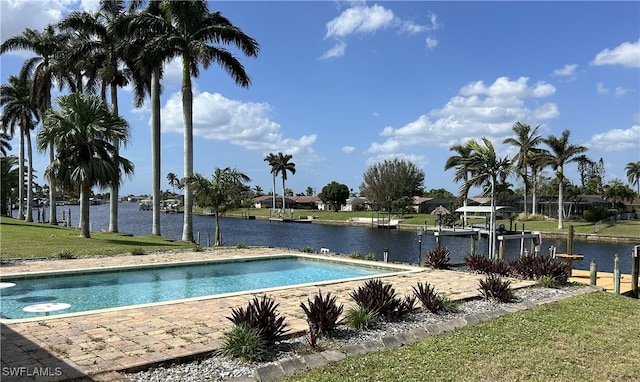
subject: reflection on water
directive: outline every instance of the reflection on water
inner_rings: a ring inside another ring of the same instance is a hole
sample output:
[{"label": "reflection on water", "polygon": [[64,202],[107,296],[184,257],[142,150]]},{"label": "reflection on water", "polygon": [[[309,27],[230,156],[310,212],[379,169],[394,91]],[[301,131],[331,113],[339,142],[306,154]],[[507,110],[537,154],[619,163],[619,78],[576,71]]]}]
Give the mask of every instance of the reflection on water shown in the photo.
[{"label": "reflection on water", "polygon": [[[252,246],[278,247],[298,249],[309,246],[318,250],[323,247],[328,248],[333,252],[347,254],[355,252],[376,254],[378,259],[382,259],[383,248],[389,248],[389,261],[418,263],[418,237],[414,231],[383,230],[360,227],[339,226],[318,224],[285,223],[231,218],[222,218],[221,223],[222,240],[227,246],[242,243]],[[590,261],[595,260],[600,271],[612,272],[615,254],[619,254],[621,271],[625,273],[631,273],[631,252],[634,245],[640,245],[640,240],[636,243],[597,243],[575,240],[573,253],[584,255],[584,260],[574,262],[574,268],[588,270]],[[119,204],[119,226],[120,232],[136,235],[151,235],[152,225],[152,211],[139,211],[137,203],[123,202]],[[452,263],[462,263],[471,250],[470,238],[443,237],[442,245],[450,249]],[[162,236],[178,240],[182,238],[183,214],[165,213],[160,216]],[[207,246],[207,235],[212,238],[214,230],[214,217],[193,215],[193,235],[200,235],[200,243]],[[109,204],[91,206],[90,215],[91,231],[108,230]],[[567,247],[565,239],[544,239],[541,245],[542,251],[547,253],[550,246],[557,246],[557,253],[565,253]],[[508,260],[518,256],[520,248],[519,240],[507,241],[505,255]],[[58,207],[59,219],[62,219],[62,209],[71,211],[72,225],[78,226],[79,206]],[[430,235],[423,236],[422,249],[423,257],[425,252],[435,248],[435,238]],[[475,245],[477,252],[487,253],[487,241],[481,238]]]}]

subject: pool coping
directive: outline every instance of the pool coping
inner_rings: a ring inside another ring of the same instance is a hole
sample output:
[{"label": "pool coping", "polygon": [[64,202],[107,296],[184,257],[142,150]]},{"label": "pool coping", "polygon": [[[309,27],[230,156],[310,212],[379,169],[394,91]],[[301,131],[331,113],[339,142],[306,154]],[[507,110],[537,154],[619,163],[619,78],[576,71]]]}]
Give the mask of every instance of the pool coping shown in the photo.
[{"label": "pool coping", "polygon": [[96,273],[118,272],[154,268],[165,268],[185,266],[218,264],[292,258],[300,258],[310,260],[360,266],[370,268],[387,270],[392,269],[398,271],[378,274],[286,285],[264,288],[246,290],[162,301],[66,313],[60,313],[22,318],[0,318],[0,323],[17,323],[50,320],[57,318],[66,318],[94,314],[114,312],[116,311],[160,306],[164,305],[209,300],[240,296],[247,294],[261,294],[293,288],[302,288],[312,286],[321,286],[346,282],[366,280],[366,279],[391,277],[409,273],[422,272],[424,268],[405,264],[391,263],[381,263],[372,261],[349,258],[343,256],[330,254],[320,255],[290,252],[284,252],[264,255],[246,256],[240,256],[218,259],[208,259],[154,263],[88,268],[34,272],[20,272],[0,275],[0,281],[17,281],[28,278],[84,275]]}]

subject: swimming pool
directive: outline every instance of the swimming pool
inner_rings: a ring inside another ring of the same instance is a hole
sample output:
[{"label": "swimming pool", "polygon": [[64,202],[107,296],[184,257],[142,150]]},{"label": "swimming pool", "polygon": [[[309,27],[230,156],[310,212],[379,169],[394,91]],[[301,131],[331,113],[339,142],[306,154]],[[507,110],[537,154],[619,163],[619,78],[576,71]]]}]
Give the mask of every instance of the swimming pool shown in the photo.
[{"label": "swimming pool", "polygon": [[15,282],[15,286],[0,290],[0,311],[4,319],[34,318],[36,314],[23,311],[24,307],[40,304],[71,304],[69,308],[49,313],[50,315],[70,313],[154,303],[270,288],[381,275],[399,271],[399,269],[360,265],[295,256],[278,256],[280,257],[230,261],[212,261],[184,264],[177,264],[103,270],[86,270],[81,273],[67,274],[52,273],[31,277],[3,277],[2,282]]}]

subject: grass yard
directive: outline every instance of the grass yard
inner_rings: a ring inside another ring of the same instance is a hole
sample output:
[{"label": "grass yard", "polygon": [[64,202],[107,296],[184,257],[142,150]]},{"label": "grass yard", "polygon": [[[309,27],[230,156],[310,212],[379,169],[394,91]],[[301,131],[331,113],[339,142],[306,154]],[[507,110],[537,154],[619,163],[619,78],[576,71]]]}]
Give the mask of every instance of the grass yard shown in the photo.
[{"label": "grass yard", "polygon": [[430,337],[400,349],[373,353],[357,357],[351,357],[321,369],[313,369],[290,376],[285,381],[474,381],[607,381],[638,380],[640,367],[640,347],[638,342],[640,330],[640,300],[604,293],[591,293],[520,312],[506,315],[481,324],[473,325],[451,332]]},{"label": "grass yard", "polygon": [[129,236],[115,233],[99,232],[92,232],[90,240],[80,237],[78,229],[35,223],[29,223],[6,217],[0,217],[0,255],[1,259],[20,258],[59,257],[63,253],[70,254],[75,257],[97,255],[113,255],[143,251],[150,251],[194,248],[194,245],[155,236]]}]

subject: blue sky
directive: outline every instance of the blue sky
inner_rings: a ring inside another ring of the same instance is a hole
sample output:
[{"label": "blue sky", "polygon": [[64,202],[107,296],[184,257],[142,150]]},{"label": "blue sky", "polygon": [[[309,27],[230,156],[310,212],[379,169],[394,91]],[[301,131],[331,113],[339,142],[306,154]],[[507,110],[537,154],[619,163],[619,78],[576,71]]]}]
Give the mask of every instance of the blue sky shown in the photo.
[{"label": "blue sky", "polygon": [[[262,45],[258,58],[240,57],[253,81],[250,89],[238,88],[223,70],[214,65],[194,80],[194,171],[208,176],[215,167],[235,167],[252,177],[251,186],[259,185],[267,192],[271,190],[270,168],[263,160],[268,152],[292,153],[297,172],[288,176],[287,187],[300,194],[310,185],[318,191],[334,179],[357,191],[367,168],[378,161],[400,157],[411,161],[425,171],[425,189],[444,188],[456,194],[459,186],[452,181],[453,172],[443,170],[451,146],[470,139],[491,138],[500,156],[513,156],[513,149],[501,144],[517,121],[540,127],[541,135],[560,135],[565,128],[571,130],[571,142],[589,147],[588,157],[605,162],[605,182],[618,178],[626,182],[624,167],[628,162],[640,160],[640,2],[341,2],[329,1],[209,2],[210,11],[219,11]],[[162,105],[162,189],[169,189],[166,173],[184,174],[179,60],[166,64]],[[27,27],[41,29],[76,9],[96,9],[97,1],[49,0],[1,0],[1,41]],[[135,176],[121,187],[122,194],[151,194],[149,106],[134,110],[129,89],[121,89],[119,110],[132,126],[132,141],[121,154],[135,163]],[[1,55],[1,83],[17,72],[30,53],[21,52]],[[49,158],[43,153],[34,160],[38,174],[42,174]],[[580,182],[573,164],[565,170],[574,183]],[[509,181],[518,187],[520,182],[514,177]]]}]

